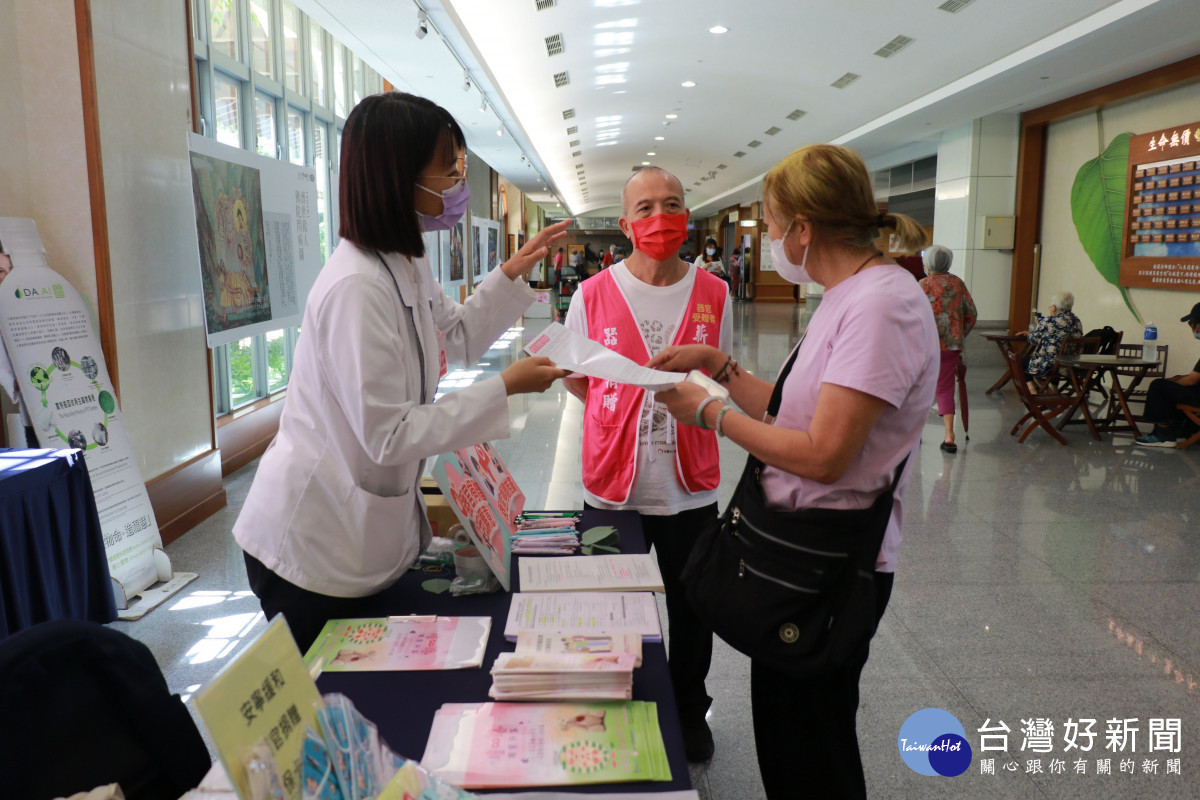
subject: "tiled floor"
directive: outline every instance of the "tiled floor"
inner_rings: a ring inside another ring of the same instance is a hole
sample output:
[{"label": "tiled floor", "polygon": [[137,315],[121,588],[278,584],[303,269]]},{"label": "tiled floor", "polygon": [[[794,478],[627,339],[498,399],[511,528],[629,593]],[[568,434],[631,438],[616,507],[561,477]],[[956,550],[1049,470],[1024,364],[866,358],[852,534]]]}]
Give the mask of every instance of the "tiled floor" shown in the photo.
[{"label": "tiled floor", "polygon": [[[1135,449],[1128,438],[1094,442],[1081,427],[1069,432],[1066,447],[1038,431],[1020,445],[1007,432],[1021,412],[1012,389],[988,397],[982,393],[1003,367],[992,345],[977,336],[968,339],[971,439],[960,435],[957,455],[940,452],[942,421],[932,412],[905,501],[905,537],[896,587],[863,677],[859,730],[869,792],[876,798],[1194,798],[1200,796],[1200,638],[1196,624],[1200,593],[1200,448],[1184,451]],[[229,506],[167,548],[177,570],[199,572],[201,578],[142,621],[115,625],[151,645],[173,690],[187,694],[209,677],[262,625],[253,596],[248,594],[240,551],[228,535],[253,474],[254,464],[228,478]],[[529,507],[580,507],[580,404],[558,386],[544,394],[510,400],[513,437],[496,445],[529,497]],[[691,769],[702,798],[760,797],[749,712],[747,659],[718,642],[709,681],[716,755],[709,764]],[[912,772],[898,755],[897,736],[907,716],[930,706],[945,709],[960,719],[974,748],[986,721],[1009,726],[1008,752],[976,752],[970,770],[956,778],[925,777]],[[800,312],[790,305],[737,305],[735,355],[742,364],[764,376],[777,369],[795,336]],[[1066,749],[1064,722],[1096,719],[1091,752]],[[722,506],[731,492],[744,456],[735,445],[722,440]],[[1122,751],[1109,749],[1108,720],[1133,720],[1137,739]],[[1037,752],[1022,731],[1042,719],[1053,724],[1050,752]],[[520,339],[500,345],[485,361],[484,375],[510,364]],[[1180,720],[1179,738],[1151,731],[1152,720]],[[530,319],[525,337],[546,323]],[[803,797],[804,775],[797,775],[797,797]],[[1099,772],[1107,758],[1112,775]],[[995,774],[983,772],[990,758]]]}]

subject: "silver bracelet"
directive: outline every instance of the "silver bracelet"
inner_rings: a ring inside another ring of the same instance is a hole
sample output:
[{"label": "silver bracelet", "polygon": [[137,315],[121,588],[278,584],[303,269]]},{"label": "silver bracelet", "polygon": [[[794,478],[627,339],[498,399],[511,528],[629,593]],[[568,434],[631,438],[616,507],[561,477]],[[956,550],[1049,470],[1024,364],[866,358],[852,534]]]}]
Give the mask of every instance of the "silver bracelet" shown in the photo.
[{"label": "silver bracelet", "polygon": [[718,413],[715,423],[714,429],[720,438],[724,438],[725,436],[722,431],[722,421],[723,417],[730,409],[730,405],[724,405]]}]

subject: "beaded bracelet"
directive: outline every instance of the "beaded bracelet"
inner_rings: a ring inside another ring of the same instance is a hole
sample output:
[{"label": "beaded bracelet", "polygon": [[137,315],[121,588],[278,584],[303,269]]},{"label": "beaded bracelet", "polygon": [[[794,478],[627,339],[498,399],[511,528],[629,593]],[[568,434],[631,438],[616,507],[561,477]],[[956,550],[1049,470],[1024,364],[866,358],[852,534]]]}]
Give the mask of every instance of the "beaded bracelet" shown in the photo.
[{"label": "beaded bracelet", "polygon": [[720,383],[728,383],[734,376],[738,374],[738,363],[731,355],[714,380]]},{"label": "beaded bracelet", "polygon": [[720,410],[716,418],[714,429],[720,439],[725,437],[722,430],[722,421],[723,417],[730,409],[730,405],[724,405]]},{"label": "beaded bracelet", "polygon": [[696,425],[705,430],[712,430],[706,426],[703,419],[703,412],[707,404],[714,401],[720,401],[720,398],[710,395],[700,401],[696,411]]}]

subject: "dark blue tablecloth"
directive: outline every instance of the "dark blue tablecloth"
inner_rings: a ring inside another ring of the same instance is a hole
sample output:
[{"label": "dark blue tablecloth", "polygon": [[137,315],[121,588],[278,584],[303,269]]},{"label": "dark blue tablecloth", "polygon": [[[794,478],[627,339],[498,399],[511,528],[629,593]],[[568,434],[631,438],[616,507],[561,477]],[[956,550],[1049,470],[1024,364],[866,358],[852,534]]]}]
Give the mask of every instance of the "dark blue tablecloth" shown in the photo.
[{"label": "dark blue tablecloth", "polygon": [[[421,759],[436,711],[447,702],[487,702],[491,684],[490,667],[500,652],[514,650],[514,644],[504,640],[503,632],[511,597],[506,593],[458,596],[432,594],[421,589],[421,582],[437,575],[412,571],[379,598],[379,608],[371,615],[434,614],[449,616],[492,616],[493,622],[482,669],[427,672],[389,672],[323,673],[317,681],[322,693],[337,692],[347,695],[361,712],[378,726],[381,735],[394,752],[409,758]],[[689,790],[691,786],[676,707],[663,643],[643,643],[643,666],[634,671],[633,699],[657,703],[659,723],[668,754],[672,782],[647,782],[616,784],[572,785],[569,791],[586,793]],[[647,549],[637,513],[587,510],[581,528],[610,524],[619,530],[622,553],[644,553]],[[513,591],[519,591],[517,560],[514,556]],[[440,577],[454,577],[447,572]]]},{"label": "dark blue tablecloth", "polygon": [[115,620],[117,615],[96,506],[86,465],[78,450],[14,450],[0,449],[0,638],[47,620],[69,618],[105,623]]}]

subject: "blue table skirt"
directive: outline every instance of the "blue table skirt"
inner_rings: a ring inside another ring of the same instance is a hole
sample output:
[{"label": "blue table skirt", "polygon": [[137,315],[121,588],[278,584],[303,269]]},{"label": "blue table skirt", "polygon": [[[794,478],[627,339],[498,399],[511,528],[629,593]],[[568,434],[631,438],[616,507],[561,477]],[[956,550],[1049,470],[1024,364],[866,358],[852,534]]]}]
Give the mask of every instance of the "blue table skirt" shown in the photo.
[{"label": "blue table skirt", "polygon": [[98,516],[87,467],[80,452],[72,450],[0,450],[0,638],[47,620],[69,618],[105,623],[116,620],[116,610]]},{"label": "blue table skirt", "polygon": [[[339,692],[348,696],[362,713],[376,724],[383,739],[396,754],[419,760],[423,755],[435,712],[446,702],[489,702],[490,668],[499,653],[514,650],[515,644],[504,639],[503,631],[511,596],[502,592],[484,595],[436,595],[423,590],[420,583],[434,577],[454,577],[449,571],[440,575],[412,571],[377,598],[378,606],[370,615],[435,614],[449,616],[492,616],[492,627],[481,669],[416,672],[391,672],[323,673],[317,681],[321,693]],[[643,666],[634,671],[633,699],[657,702],[659,725],[667,749],[672,781],[615,784],[571,785],[570,793],[658,792],[688,790],[691,786],[664,644],[643,642]],[[646,553],[646,545],[637,513],[587,510],[580,529],[610,524],[619,530],[622,553]],[[517,556],[513,559],[513,591],[519,591]]]}]

